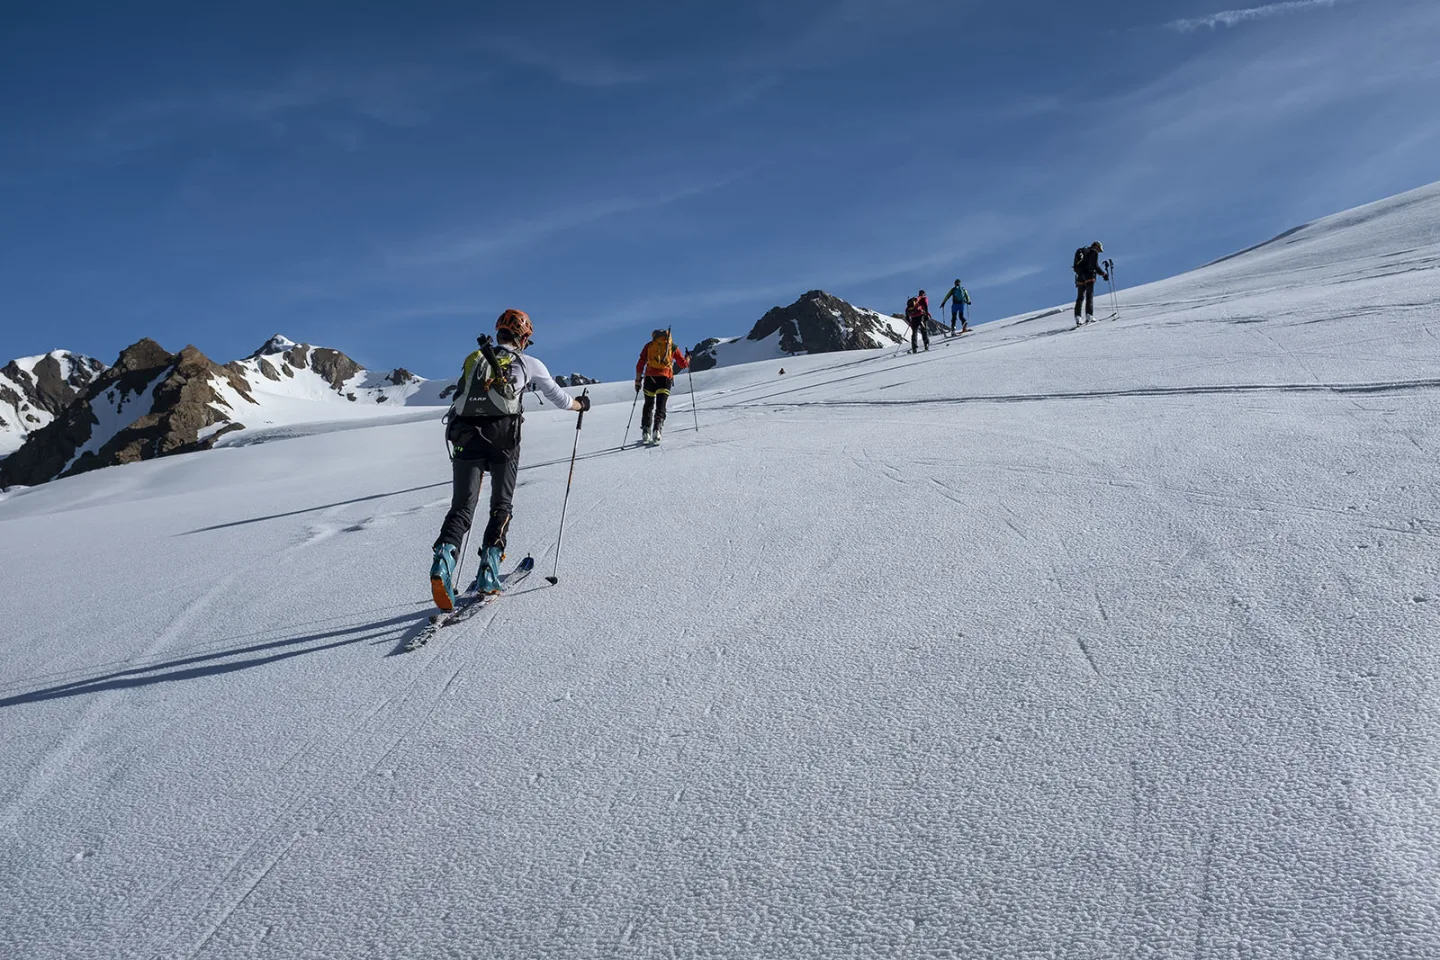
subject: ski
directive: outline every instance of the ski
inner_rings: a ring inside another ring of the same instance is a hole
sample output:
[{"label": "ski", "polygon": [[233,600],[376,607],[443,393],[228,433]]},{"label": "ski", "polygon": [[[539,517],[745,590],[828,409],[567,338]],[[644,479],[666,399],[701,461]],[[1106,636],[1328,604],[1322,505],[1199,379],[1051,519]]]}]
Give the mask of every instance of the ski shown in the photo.
[{"label": "ski", "polygon": [[442,629],[465,622],[487,607],[511,588],[522,581],[534,570],[535,564],[533,557],[525,556],[514,569],[501,575],[501,594],[481,594],[475,591],[474,586],[457,600],[454,609],[446,613],[438,613],[431,616],[429,624],[404,645],[403,651],[410,652],[424,646]]}]

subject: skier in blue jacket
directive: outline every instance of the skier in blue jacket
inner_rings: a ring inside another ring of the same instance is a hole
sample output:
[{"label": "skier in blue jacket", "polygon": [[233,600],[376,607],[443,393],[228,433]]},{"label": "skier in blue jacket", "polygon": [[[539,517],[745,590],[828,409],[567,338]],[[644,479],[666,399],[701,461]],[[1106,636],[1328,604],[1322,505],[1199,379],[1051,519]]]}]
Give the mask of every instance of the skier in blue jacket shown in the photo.
[{"label": "skier in blue jacket", "polygon": [[960,325],[959,333],[968,332],[968,322],[964,312],[964,306],[972,304],[968,292],[957,277],[952,288],[941,302],[942,311],[947,300],[951,303],[951,329],[952,335],[956,333],[957,319]]}]

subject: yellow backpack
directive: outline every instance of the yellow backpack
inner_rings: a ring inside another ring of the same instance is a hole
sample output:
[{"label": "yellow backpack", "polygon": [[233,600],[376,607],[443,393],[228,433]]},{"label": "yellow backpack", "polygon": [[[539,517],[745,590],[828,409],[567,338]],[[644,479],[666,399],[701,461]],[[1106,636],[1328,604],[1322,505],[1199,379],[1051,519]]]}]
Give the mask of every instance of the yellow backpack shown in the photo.
[{"label": "yellow backpack", "polygon": [[663,370],[665,376],[669,376],[672,371],[673,342],[668,338],[664,341],[654,340],[648,345],[646,355],[646,370],[653,369]]}]

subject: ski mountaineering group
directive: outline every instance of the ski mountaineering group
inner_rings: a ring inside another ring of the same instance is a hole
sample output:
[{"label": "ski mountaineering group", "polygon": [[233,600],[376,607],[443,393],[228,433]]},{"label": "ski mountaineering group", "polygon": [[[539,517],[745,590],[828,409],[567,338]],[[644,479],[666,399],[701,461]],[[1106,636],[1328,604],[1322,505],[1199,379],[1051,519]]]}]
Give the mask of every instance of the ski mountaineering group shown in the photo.
[{"label": "ski mountaineering group", "polygon": [[[591,403],[587,392],[574,399],[558,385],[543,362],[525,352],[533,337],[533,325],[526,312],[508,308],[497,318],[494,337],[477,337],[479,347],[465,359],[454,398],[443,422],[452,465],[452,501],[435,542],[430,577],[435,606],[453,618],[461,615],[461,607],[474,606],[503,592],[508,578],[501,573],[519,466],[523,393],[535,390],[559,408],[579,413],[576,434]],[[652,446],[660,443],[676,371],[688,369],[691,355],[676,347],[669,329],[656,329],[642,350],[635,368],[634,386],[637,402],[643,391],[642,444]],[[1113,261],[1100,262],[1101,242],[1076,250],[1073,265],[1077,293],[1074,316],[1076,328],[1093,320],[1094,286],[1098,275],[1113,284]],[[459,571],[485,474],[491,476],[490,511],[479,551],[479,569],[463,603],[457,585]],[[930,349],[930,314],[928,297],[923,289],[907,301],[904,318],[911,331],[911,353]],[[950,306],[950,336],[970,332],[965,308],[973,301],[958,277],[939,307]],[[527,556],[508,577],[511,584],[533,570],[533,560]],[[428,634],[412,642],[412,647],[428,638]]]},{"label": "ski mountaineering group", "polygon": [[[937,322],[930,316],[928,295],[922,288],[917,295],[908,299],[904,318],[911,331],[911,353],[918,352],[921,338],[924,344],[924,350],[929,351],[929,325]],[[964,312],[964,307],[971,304],[970,296],[957,277],[952,288],[941,301],[942,314],[947,301],[951,306],[950,335],[957,335],[969,332],[968,319]]]},{"label": "ski mountaineering group", "polygon": [[[524,310],[506,309],[497,320],[494,338],[483,335],[477,338],[478,348],[465,359],[455,395],[444,419],[446,440],[452,464],[452,501],[434,545],[430,576],[433,600],[441,612],[456,610],[458,572],[485,474],[491,477],[490,512],[480,546],[478,571],[470,595],[475,600],[500,594],[506,579],[501,573],[518,472],[524,392],[534,389],[559,408],[583,414],[591,407],[588,391],[574,399],[558,385],[543,362],[525,352],[533,337],[533,324]],[[645,397],[641,423],[643,444],[654,446],[660,443],[675,372],[689,367],[690,355],[675,347],[670,330],[656,329],[636,363],[635,393]],[[528,575],[534,564],[528,556],[515,573]]]}]

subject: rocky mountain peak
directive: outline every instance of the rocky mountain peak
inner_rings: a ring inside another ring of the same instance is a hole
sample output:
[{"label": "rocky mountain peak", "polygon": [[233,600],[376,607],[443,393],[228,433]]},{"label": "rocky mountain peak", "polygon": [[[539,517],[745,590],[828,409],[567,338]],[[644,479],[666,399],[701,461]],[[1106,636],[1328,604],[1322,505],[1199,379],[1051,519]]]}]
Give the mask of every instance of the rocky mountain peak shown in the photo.
[{"label": "rocky mountain peak", "polygon": [[244,379],[214,363],[192,344],[173,355],[148,337],[124,349],[115,362],[51,422],[32,433],[18,451],[0,463],[0,487],[35,484],[97,468],[208,448],[226,432],[243,428],[222,391],[227,384],[244,401],[254,402]]},{"label": "rocky mountain peak", "polygon": [[122,375],[151,370],[168,366],[175,358],[156,342],[149,338],[143,338],[121,352],[116,362],[106,373],[106,379],[117,378]]},{"label": "rocky mountain peak", "polygon": [[[816,289],[806,292],[790,305],[775,307],[762,316],[743,340],[714,338],[703,341],[692,350],[692,368],[698,372],[723,363],[743,362],[760,358],[759,344],[774,338],[773,356],[825,353],[844,350],[871,349],[901,342],[903,324],[871,310],[856,307],[826,291]],[[734,349],[747,342],[755,346],[745,350]],[[728,351],[734,358],[725,357]]]},{"label": "rocky mountain peak", "polygon": [[51,422],[82,394],[90,384],[106,370],[106,364],[96,359],[62,350],[55,350],[43,355],[13,359],[0,368],[0,459],[17,450],[30,434]]},{"label": "rocky mountain peak", "polygon": [[297,346],[297,343],[280,333],[276,333],[263,344],[260,348],[250,355],[250,359],[271,355],[283,353]]}]

